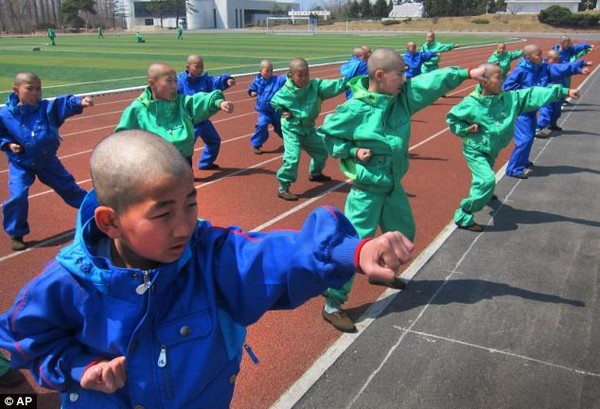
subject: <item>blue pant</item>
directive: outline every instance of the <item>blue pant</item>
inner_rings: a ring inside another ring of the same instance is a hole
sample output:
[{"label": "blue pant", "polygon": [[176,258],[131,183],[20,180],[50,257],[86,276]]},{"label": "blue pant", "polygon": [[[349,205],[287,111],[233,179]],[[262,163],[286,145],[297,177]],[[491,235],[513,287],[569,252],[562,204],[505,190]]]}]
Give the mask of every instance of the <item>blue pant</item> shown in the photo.
[{"label": "blue pant", "polygon": [[57,157],[52,157],[44,166],[34,170],[22,167],[9,161],[9,199],[3,203],[3,227],[7,234],[13,237],[22,237],[30,232],[29,226],[27,221],[28,213],[28,191],[37,176],[41,182],[53,189],[66,203],[75,208],[79,208],[87,192],[79,187],[76,183],[73,177],[64,167]]},{"label": "blue pant", "polygon": [[529,165],[529,156],[534,142],[536,125],[536,112],[530,112],[519,116],[518,116],[515,122],[514,149],[509,160],[506,172],[507,176],[515,176],[523,173],[525,168]]},{"label": "blue pant", "polygon": [[202,154],[198,163],[198,167],[201,169],[208,167],[214,163],[220,151],[221,139],[213,124],[210,120],[205,120],[194,126],[195,134],[195,138],[201,138],[205,145]]},{"label": "blue pant", "polygon": [[556,125],[558,120],[561,115],[561,108],[563,100],[560,100],[547,105],[540,108],[538,112],[537,123],[537,128],[542,129],[547,127]]},{"label": "blue pant", "polygon": [[258,115],[258,121],[256,126],[254,134],[250,138],[251,145],[255,148],[260,148],[265,143],[269,136],[268,127],[269,123],[273,125],[274,131],[280,138],[282,137],[281,122],[281,115],[274,111],[257,111]]}]

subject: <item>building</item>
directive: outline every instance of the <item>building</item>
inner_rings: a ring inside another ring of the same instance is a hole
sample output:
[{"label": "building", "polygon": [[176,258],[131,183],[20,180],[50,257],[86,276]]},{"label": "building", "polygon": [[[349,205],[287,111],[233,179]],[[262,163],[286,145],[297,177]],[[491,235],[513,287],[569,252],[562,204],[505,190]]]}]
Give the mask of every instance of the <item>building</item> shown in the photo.
[{"label": "building", "polygon": [[404,18],[408,17],[415,18],[420,18],[424,16],[424,8],[423,4],[417,1],[409,0],[403,0],[399,1],[393,1],[393,8],[389,15],[390,18]]},{"label": "building", "polygon": [[537,14],[541,11],[551,6],[556,5],[567,8],[573,12],[578,12],[578,7],[581,2],[580,0],[553,0],[539,1],[517,0],[506,0],[506,9],[507,13],[516,14]]},{"label": "building", "polygon": [[[275,6],[283,10],[292,9],[299,10],[299,2],[294,0],[187,0],[197,12],[185,12],[185,10],[170,10],[163,12],[162,27],[175,27],[182,24],[188,29],[208,29],[212,28],[225,29],[243,28],[249,25],[264,25],[266,20]],[[136,31],[141,29],[160,26],[161,20],[157,13],[152,11],[149,0],[122,0],[127,11],[126,23],[128,31]]]}]

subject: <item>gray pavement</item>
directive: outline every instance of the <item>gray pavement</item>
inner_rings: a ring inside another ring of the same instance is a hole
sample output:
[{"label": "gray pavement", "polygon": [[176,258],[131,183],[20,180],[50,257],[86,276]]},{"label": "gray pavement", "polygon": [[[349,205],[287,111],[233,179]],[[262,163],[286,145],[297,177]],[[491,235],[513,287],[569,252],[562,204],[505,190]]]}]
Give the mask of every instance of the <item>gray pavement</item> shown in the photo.
[{"label": "gray pavement", "polygon": [[390,294],[393,299],[378,318],[363,331],[295,404],[293,408],[460,408],[532,408],[581,409],[600,408],[600,188],[600,72],[596,72],[585,84],[581,98],[563,112],[562,121],[565,131],[547,140],[536,140],[531,157],[536,163],[527,180],[502,177],[496,191],[500,199],[475,217],[477,222],[489,225],[482,234],[455,230],[412,280],[405,292]]}]

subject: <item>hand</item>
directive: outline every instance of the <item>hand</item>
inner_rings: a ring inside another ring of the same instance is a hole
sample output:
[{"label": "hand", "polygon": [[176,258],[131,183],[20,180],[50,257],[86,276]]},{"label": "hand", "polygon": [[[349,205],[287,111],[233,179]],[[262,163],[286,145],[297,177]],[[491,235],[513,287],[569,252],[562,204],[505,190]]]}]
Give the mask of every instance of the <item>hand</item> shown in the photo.
[{"label": "hand", "polygon": [[87,96],[82,99],[81,104],[82,107],[89,107],[94,105],[94,102],[92,98]]},{"label": "hand", "polygon": [[573,99],[578,99],[579,97],[579,89],[569,89],[569,97]]},{"label": "hand", "polygon": [[237,83],[236,82],[234,78],[229,78],[227,81],[228,88],[229,87],[233,86]]},{"label": "hand", "polygon": [[252,91],[248,94],[253,98],[257,96],[257,93],[253,91]]},{"label": "hand", "polygon": [[458,48],[461,46],[457,43],[455,43],[454,46],[454,48]]},{"label": "hand", "polygon": [[479,132],[479,125],[477,124],[473,124],[468,127],[468,131],[470,134],[474,134]]},{"label": "hand", "polygon": [[9,143],[8,146],[11,152],[18,154],[22,153],[23,149],[21,145],[14,143]]},{"label": "hand", "polygon": [[288,111],[283,111],[282,113],[282,117],[286,119],[290,119],[292,117],[292,113]]},{"label": "hand", "polygon": [[592,66],[593,64],[593,62],[591,61],[586,61],[585,66]]},{"label": "hand", "polygon": [[362,247],[359,256],[359,269],[370,278],[383,281],[392,281],[397,275],[401,265],[406,263],[412,259],[412,251],[414,246],[405,236],[398,232],[388,232],[367,242]]},{"label": "hand", "polygon": [[590,71],[588,68],[583,68],[581,72],[582,75],[588,75]]},{"label": "hand", "polygon": [[127,380],[126,376],[125,357],[121,356],[109,361],[103,361],[88,367],[83,374],[80,382],[81,388],[94,390],[106,393],[113,393],[119,389],[123,388]]},{"label": "hand", "polygon": [[364,148],[359,148],[356,152],[356,157],[359,161],[364,163],[369,161],[372,155],[372,153],[370,149]]},{"label": "hand", "polygon": [[476,68],[472,68],[468,70],[468,71],[470,78],[475,79],[473,80],[481,81],[485,80],[484,76],[485,72],[485,68],[483,67],[478,67]]},{"label": "hand", "polygon": [[219,104],[220,109],[227,113],[232,113],[234,109],[234,105],[233,102],[225,100],[224,100]]}]

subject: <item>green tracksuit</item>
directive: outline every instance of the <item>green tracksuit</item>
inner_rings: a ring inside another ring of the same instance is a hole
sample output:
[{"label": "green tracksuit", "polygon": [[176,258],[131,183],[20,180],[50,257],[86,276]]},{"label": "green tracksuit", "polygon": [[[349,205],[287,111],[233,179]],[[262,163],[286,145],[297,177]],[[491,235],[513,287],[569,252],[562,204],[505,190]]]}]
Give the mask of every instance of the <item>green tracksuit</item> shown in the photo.
[{"label": "green tracksuit", "polygon": [[[472,93],[451,109],[447,116],[447,122],[451,131],[461,137],[463,145],[463,154],[472,173],[472,183],[469,196],[461,201],[460,208],[456,210],[454,217],[455,223],[461,226],[469,226],[474,223],[474,213],[482,209],[489,201],[494,193],[495,183],[494,163],[500,151],[510,143],[514,134],[514,124],[517,117],[526,112],[534,111],[545,105],[558,100],[568,95],[568,89],[558,85],[554,85],[547,87],[534,87],[513,91],[504,91],[499,94],[482,96],[479,87]],[[479,127],[479,132],[475,134],[469,133],[468,127],[476,123]]]},{"label": "green tracksuit", "polygon": [[125,109],[117,126],[115,132],[131,129],[140,129],[155,133],[174,145],[188,159],[192,157],[194,145],[194,124],[201,122],[219,111],[221,102],[225,99],[222,91],[218,90],[208,93],[199,93],[189,96],[177,95],[176,99],[169,101],[152,99],[151,88],[147,87],[144,92]]},{"label": "green tracksuit", "polygon": [[[336,112],[328,116],[317,132],[323,139],[328,152],[335,158],[339,158],[342,172],[353,182],[345,204],[345,213],[363,239],[375,236],[378,225],[383,232],[399,231],[412,241],[415,235],[415,225],[409,201],[401,183],[409,165],[409,142],[411,130],[411,116],[434,102],[445,93],[455,88],[468,78],[467,70],[455,66],[409,79],[403,86],[400,94],[396,96],[368,92],[368,77],[357,77],[349,82],[354,98],[337,107]],[[339,307],[347,300],[352,284],[350,280],[341,290],[329,289],[324,294],[330,307]],[[373,154],[370,160],[364,163],[356,159],[357,148],[369,148]]]},{"label": "green tracksuit", "polygon": [[272,107],[281,114],[286,111],[291,113],[289,120],[282,117],[281,121],[284,145],[283,164],[277,173],[280,191],[288,190],[291,184],[297,180],[298,166],[300,158],[301,150],[305,150],[311,157],[309,170],[310,174],[320,174],[325,166],[327,155],[322,139],[316,135],[315,122],[319,114],[323,100],[334,97],[345,91],[347,79],[332,80],[312,79],[306,87],[299,88],[289,77],[284,85],[273,97],[270,102]]},{"label": "green tracksuit", "polygon": [[[441,43],[437,41],[434,41],[430,43],[425,42],[422,46],[420,52],[427,51],[439,53],[449,51],[455,48],[454,43]],[[440,56],[436,56],[424,62],[421,68],[421,73],[427,73],[439,69],[439,65],[441,58]]]},{"label": "green tracksuit", "polygon": [[10,363],[7,358],[6,358],[2,352],[0,352],[0,377],[4,376],[4,375],[10,371]]},{"label": "green tracksuit", "polygon": [[521,57],[523,52],[522,50],[512,51],[507,51],[500,55],[497,50],[490,56],[487,63],[495,64],[499,66],[501,71],[502,78],[505,79],[507,75],[511,68],[511,62]]}]

